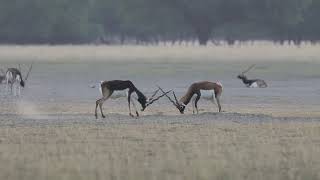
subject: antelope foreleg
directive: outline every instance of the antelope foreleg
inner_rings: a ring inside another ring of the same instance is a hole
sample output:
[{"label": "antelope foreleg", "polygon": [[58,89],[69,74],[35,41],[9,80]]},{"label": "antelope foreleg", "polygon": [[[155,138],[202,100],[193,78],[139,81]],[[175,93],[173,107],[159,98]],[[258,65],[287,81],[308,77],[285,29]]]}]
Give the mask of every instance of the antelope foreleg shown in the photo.
[{"label": "antelope foreleg", "polygon": [[99,104],[99,100],[100,100],[99,98],[96,102],[95,110],[95,114],[96,120],[98,118],[97,113],[97,109]]},{"label": "antelope foreleg", "polygon": [[193,97],[192,100],[193,115],[194,113],[195,115],[195,103],[196,97]]},{"label": "antelope foreleg", "polygon": [[219,95],[216,95],[216,99],[218,107],[218,111],[221,112],[221,107],[220,100],[221,94],[217,94]]},{"label": "antelope foreleg", "polygon": [[111,91],[107,91],[109,92],[106,92],[104,96],[100,99],[99,98],[96,102],[95,111],[95,115],[96,119],[98,117],[97,114],[97,107],[99,106],[101,113],[102,117],[105,118],[105,115],[103,114],[102,107],[104,102],[111,96],[113,92]]},{"label": "antelope foreleg", "polygon": [[129,116],[134,117],[134,116],[131,112],[131,96],[132,92],[130,90],[127,95],[128,97],[128,104],[129,112]]},{"label": "antelope foreleg", "polygon": [[198,105],[197,104],[200,99],[201,95],[202,94],[198,93],[195,101],[195,107],[198,115],[199,111],[198,110]]},{"label": "antelope foreleg", "polygon": [[137,117],[139,117],[139,113],[138,112],[133,98],[132,103],[136,113]]}]

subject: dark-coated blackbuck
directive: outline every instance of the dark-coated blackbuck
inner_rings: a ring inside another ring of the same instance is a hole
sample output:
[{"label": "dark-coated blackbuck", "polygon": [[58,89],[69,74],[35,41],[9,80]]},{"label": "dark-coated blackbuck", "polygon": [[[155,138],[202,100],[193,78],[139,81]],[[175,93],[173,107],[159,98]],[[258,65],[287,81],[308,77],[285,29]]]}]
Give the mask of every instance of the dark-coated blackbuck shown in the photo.
[{"label": "dark-coated blackbuck", "polygon": [[102,81],[100,84],[100,88],[99,88],[102,95],[102,98],[101,98],[96,101],[95,112],[95,117],[98,118],[97,113],[97,109],[99,105],[102,117],[105,118],[105,115],[103,114],[102,107],[103,103],[112,95],[114,91],[119,91],[128,90],[127,95],[128,104],[129,110],[129,115],[133,117],[135,116],[131,113],[131,101],[135,109],[136,114],[137,118],[139,115],[134,102],[131,98],[132,93],[135,93],[137,96],[136,100],[141,104],[141,111],[143,111],[150,105],[161,98],[162,97],[166,95],[172,91],[165,92],[161,95],[155,98],[156,95],[159,91],[159,89],[155,91],[153,95],[149,98],[148,98],[139,90],[136,87],[131,81],[127,80],[113,80],[109,81]]},{"label": "dark-coated blackbuck", "polygon": [[8,87],[10,84],[10,90],[11,94],[13,93],[14,97],[17,93],[17,88],[18,90],[18,94],[20,97],[21,93],[21,87],[24,87],[27,80],[29,76],[32,69],[32,65],[34,64],[31,64],[25,78],[23,80],[23,77],[21,71],[20,65],[19,64],[19,69],[15,68],[8,68],[6,72],[5,78],[6,82],[6,89],[8,92]]},{"label": "dark-coated blackbuck", "polygon": [[[221,112],[221,107],[220,100],[223,89],[222,83],[218,82],[200,81],[202,82],[196,82],[190,85],[187,91],[184,96],[181,97],[179,101],[178,101],[174,91],[173,90],[173,94],[176,101],[172,100],[167,94],[166,96],[180,112],[182,114],[184,114],[185,109],[187,105],[191,100],[193,98],[193,103],[192,101],[193,110],[194,114],[196,109],[197,114],[199,113],[197,104],[200,99],[201,95],[201,91],[213,91],[212,98],[212,102],[214,102],[214,98],[216,99],[218,107],[218,111]],[[159,87],[161,91],[165,92],[160,87]],[[195,98],[194,99],[193,97],[195,94]]]},{"label": "dark-coated blackbuck", "polygon": [[251,70],[255,65],[250,66],[247,70],[246,70],[242,72],[242,73],[237,76],[240,80],[241,79],[246,86],[246,87],[253,88],[265,88],[267,87],[267,83],[263,80],[259,79],[248,79],[245,74],[247,72]]}]

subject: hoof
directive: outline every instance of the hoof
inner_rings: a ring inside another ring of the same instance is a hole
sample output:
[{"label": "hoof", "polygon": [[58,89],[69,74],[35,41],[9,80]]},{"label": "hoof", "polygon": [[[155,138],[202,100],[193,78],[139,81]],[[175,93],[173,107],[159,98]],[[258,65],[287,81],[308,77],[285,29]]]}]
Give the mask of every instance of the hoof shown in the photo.
[{"label": "hoof", "polygon": [[129,112],[129,116],[134,117],[134,115],[130,113]]},{"label": "hoof", "polygon": [[102,114],[102,118],[105,118],[104,114],[103,116]]},{"label": "hoof", "polygon": [[137,111],[136,113],[137,117],[139,117],[139,113]]}]

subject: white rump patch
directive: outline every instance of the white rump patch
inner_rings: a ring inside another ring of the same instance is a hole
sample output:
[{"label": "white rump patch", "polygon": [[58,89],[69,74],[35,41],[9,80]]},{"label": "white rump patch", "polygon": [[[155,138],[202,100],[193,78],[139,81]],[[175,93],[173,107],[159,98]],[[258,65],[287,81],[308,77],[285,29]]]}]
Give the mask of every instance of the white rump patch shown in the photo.
[{"label": "white rump patch", "polygon": [[258,86],[257,82],[252,83],[249,87],[252,88],[257,88]]}]

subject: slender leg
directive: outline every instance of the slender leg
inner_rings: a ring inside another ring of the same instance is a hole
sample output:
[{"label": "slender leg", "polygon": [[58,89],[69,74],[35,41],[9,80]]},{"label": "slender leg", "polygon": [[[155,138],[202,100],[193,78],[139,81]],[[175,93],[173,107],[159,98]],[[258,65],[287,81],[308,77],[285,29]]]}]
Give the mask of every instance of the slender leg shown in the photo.
[{"label": "slender leg", "polygon": [[[11,95],[12,93],[14,97],[15,96],[14,89],[13,85],[15,84],[13,82],[11,85]],[[12,90],[13,87],[13,92]]]},{"label": "slender leg", "polygon": [[193,114],[195,114],[195,103],[196,97],[192,97],[192,102]]},{"label": "slender leg", "polygon": [[21,96],[21,88],[19,83],[18,88],[18,96]]},{"label": "slender leg", "polygon": [[103,103],[110,97],[103,97],[100,101],[99,106],[102,117],[105,118],[105,114],[104,116],[102,109]]},{"label": "slender leg", "polygon": [[201,95],[200,91],[199,93],[198,91],[195,102],[195,107],[198,115],[198,113],[199,113],[197,104],[200,99]]},{"label": "slender leg", "polygon": [[96,120],[98,118],[97,114],[97,110],[99,103],[100,99],[99,98],[96,102],[95,110],[95,114]]},{"label": "slender leg", "polygon": [[111,96],[113,92],[106,89],[103,93],[103,97],[97,100],[96,102],[95,111],[95,115],[96,119],[98,118],[97,114],[97,110],[98,106],[99,106],[102,117],[105,118],[105,115],[103,114],[102,107],[103,103]]},{"label": "slender leg", "polygon": [[[139,117],[139,114],[136,107],[135,102],[135,98],[133,98],[132,101],[129,102],[132,102],[134,108],[136,113],[137,117]],[[130,111],[129,115],[133,117],[133,115],[131,113],[131,108],[130,110],[131,106],[130,104],[129,107],[129,111]],[[130,90],[126,93],[128,98],[129,98],[129,92]],[[131,101],[131,96],[130,99]]]},{"label": "slender leg", "polygon": [[220,100],[221,94],[215,94],[215,96],[218,106],[218,111],[221,112],[221,107]]},{"label": "slender leg", "polygon": [[138,112],[133,98],[132,103],[136,113],[137,117],[139,117],[139,113]]},{"label": "slender leg", "polygon": [[214,105],[215,103],[214,99],[215,95],[214,97],[214,92],[213,90],[211,100]]},{"label": "slender leg", "polygon": [[134,116],[131,112],[131,95],[133,91],[131,90],[129,90],[128,95],[128,104],[129,110],[129,114],[131,117],[135,117]]}]

